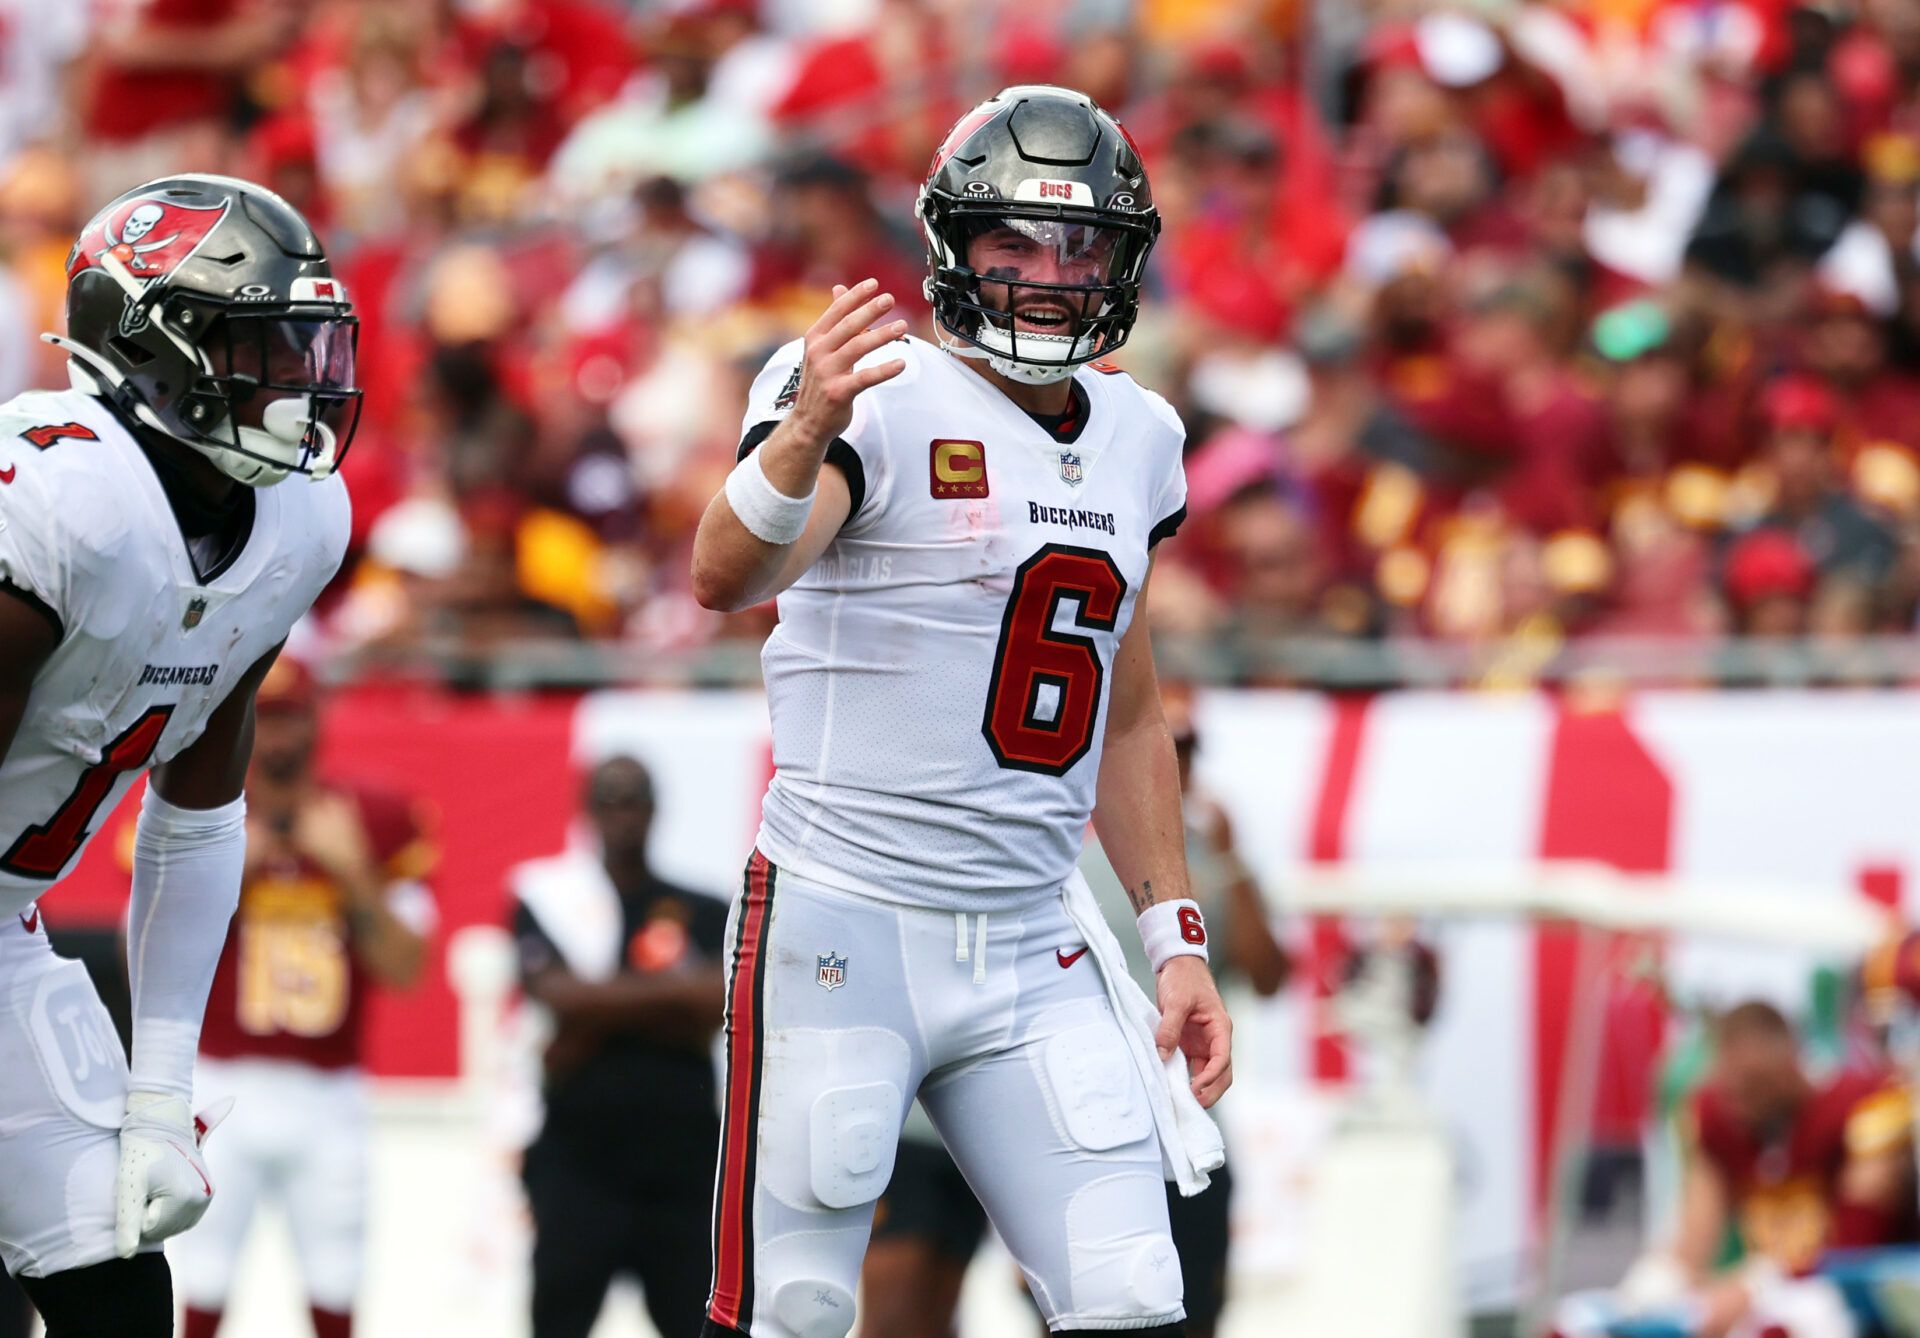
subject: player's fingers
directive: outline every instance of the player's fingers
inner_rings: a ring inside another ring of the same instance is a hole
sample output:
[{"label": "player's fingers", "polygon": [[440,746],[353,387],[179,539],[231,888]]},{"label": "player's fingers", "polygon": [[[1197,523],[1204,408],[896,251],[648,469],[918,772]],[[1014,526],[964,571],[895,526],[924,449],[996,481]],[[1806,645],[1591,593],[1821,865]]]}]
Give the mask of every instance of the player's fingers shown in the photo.
[{"label": "player's fingers", "polygon": [[1160,1058],[1164,1060],[1170,1058],[1179,1044],[1192,1008],[1191,1001],[1171,1001],[1165,1006],[1155,1038],[1156,1047]]},{"label": "player's fingers", "polygon": [[880,293],[856,307],[841,318],[833,327],[820,337],[818,343],[829,356],[845,365],[847,345],[894,306],[895,298],[891,293]]},{"label": "player's fingers", "polygon": [[906,365],[904,359],[896,359],[870,367],[861,369],[854,373],[853,380],[859,392],[893,378],[902,372]]},{"label": "player's fingers", "polygon": [[854,338],[841,350],[842,356],[856,363],[868,353],[897,339],[907,331],[907,321],[897,320],[862,332]]},{"label": "player's fingers", "polygon": [[116,1186],[116,1212],[114,1236],[115,1253],[122,1258],[131,1258],[138,1248],[146,1209],[145,1176],[123,1165]]},{"label": "player's fingers", "polygon": [[[1205,1072],[1194,1083],[1195,1095],[1203,1109],[1212,1107],[1231,1085],[1232,1077],[1230,1059],[1221,1064],[1218,1072],[1209,1076]],[[1210,1062],[1209,1071],[1214,1066]]]},{"label": "player's fingers", "polygon": [[1211,1105],[1225,1089],[1230,1080],[1231,1046],[1230,1032],[1222,1015],[1198,1020],[1203,1030],[1206,1059],[1192,1078],[1193,1090],[1203,1105]]},{"label": "player's fingers", "polygon": [[836,284],[836,297],[808,329],[804,335],[810,339],[834,327],[854,305],[866,299],[878,286],[878,279],[870,278],[848,288]]}]

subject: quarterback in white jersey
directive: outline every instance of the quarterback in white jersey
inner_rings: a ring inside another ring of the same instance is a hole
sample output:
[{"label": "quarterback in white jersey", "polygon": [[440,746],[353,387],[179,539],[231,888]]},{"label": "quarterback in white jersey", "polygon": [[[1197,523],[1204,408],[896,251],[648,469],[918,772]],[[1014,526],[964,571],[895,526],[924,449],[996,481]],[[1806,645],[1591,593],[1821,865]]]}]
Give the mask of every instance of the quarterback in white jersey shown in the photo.
[{"label": "quarterback in white jersey", "polygon": [[[1218,1142],[1201,1113],[1228,1085],[1230,1026],[1207,967],[1205,920],[1187,893],[1177,771],[1140,606],[1156,545],[1183,520],[1182,426],[1168,404],[1098,358],[1126,339],[1158,221],[1139,153],[1116,122],[1078,92],[1033,85],[1007,89],[963,118],[937,153],[920,201],[940,345],[912,340],[873,280],[843,290],[803,339],[777,351],[750,391],[739,464],[703,519],[694,550],[694,592],[707,607],[736,610],[777,594],[780,619],[763,652],[776,766],[730,935],[726,1097],[706,1334],[838,1338],[850,1329],[860,1259],[907,1105],[917,1094],[1012,1251],[1054,1333],[1182,1333],[1180,1265],[1169,1236],[1163,1177],[1195,1193],[1219,1163]],[[1133,900],[1158,987],[1159,1014],[1132,983],[1075,867],[1090,816]]]},{"label": "quarterback in white jersey", "polygon": [[[42,1313],[50,1338],[170,1336],[173,1304],[160,1241],[199,1220],[213,1192],[197,1147],[206,1127],[191,1114],[192,1073],[203,1006],[238,895],[244,846],[243,780],[251,745],[253,693],[289,632],[336,570],[348,540],[349,499],[334,469],[350,441],[359,402],[353,379],[354,318],[311,228],[277,195],[233,178],[186,176],[158,180],[115,199],[85,227],[68,260],[67,336],[72,390],[26,393],[0,407],[0,1187],[0,1257]],[[151,772],[137,830],[128,938],[134,1039],[130,1066],[82,966],[52,954],[38,902],[72,866],[128,788]]]}]

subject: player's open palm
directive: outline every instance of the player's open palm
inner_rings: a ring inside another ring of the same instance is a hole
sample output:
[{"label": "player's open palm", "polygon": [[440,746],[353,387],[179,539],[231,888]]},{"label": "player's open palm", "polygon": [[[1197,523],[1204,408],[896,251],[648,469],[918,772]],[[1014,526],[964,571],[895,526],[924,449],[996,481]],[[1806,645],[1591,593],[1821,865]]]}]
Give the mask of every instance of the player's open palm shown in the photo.
[{"label": "player's open palm", "polygon": [[1163,1018],[1155,1040],[1162,1058],[1170,1057],[1176,1047],[1186,1055],[1192,1089],[1202,1107],[1211,1107],[1231,1084],[1231,1022],[1205,959],[1195,956],[1177,956],[1168,961],[1158,974],[1158,1004]]},{"label": "player's open palm", "polygon": [[896,359],[863,368],[856,366],[865,355],[906,333],[907,322],[899,319],[877,327],[872,324],[893,307],[895,300],[891,293],[880,292],[877,279],[868,278],[850,289],[836,284],[834,300],[804,335],[800,378],[793,413],[816,439],[824,441],[841,435],[851,423],[854,401],[860,392],[896,376],[905,368],[904,359]]}]

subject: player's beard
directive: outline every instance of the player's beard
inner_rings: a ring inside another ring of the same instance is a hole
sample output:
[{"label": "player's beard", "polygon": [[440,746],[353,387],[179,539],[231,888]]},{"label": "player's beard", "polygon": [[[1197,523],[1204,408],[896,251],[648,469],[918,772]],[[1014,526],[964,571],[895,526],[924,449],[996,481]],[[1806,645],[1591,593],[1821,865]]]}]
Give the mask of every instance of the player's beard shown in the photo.
[{"label": "player's beard", "polygon": [[1016,336],[1024,334],[1064,337],[1080,334],[1084,327],[1084,322],[1097,300],[1097,294],[1084,291],[1078,293],[1035,291],[1031,285],[1024,285],[1008,271],[989,270],[979,283],[981,305],[998,317],[997,323],[1010,323]]}]

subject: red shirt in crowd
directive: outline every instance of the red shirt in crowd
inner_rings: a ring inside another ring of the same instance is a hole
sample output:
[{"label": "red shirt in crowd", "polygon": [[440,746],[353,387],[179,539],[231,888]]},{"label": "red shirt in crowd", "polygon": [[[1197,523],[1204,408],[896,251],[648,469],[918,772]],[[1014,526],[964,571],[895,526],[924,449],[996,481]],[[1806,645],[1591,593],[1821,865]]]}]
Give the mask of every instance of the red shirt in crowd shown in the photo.
[{"label": "red shirt in crowd", "polygon": [[[245,883],[213,984],[202,1033],[201,1054],[216,1058],[270,1058],[292,1060],[329,1070],[361,1064],[364,1003],[368,983],[353,947],[341,888],[304,856],[283,865],[261,868]],[[421,879],[435,858],[413,805],[395,795],[337,786],[356,805],[376,860],[389,883]]]},{"label": "red shirt in crowd", "polygon": [[1714,1087],[1703,1088],[1695,1100],[1696,1148],[1722,1176],[1745,1248],[1796,1272],[1810,1269],[1826,1249],[1880,1245],[1911,1238],[1911,1224],[1865,1206],[1839,1201],[1839,1177],[1851,1156],[1882,1151],[1908,1136],[1911,1119],[1907,1097],[1884,1073],[1849,1070],[1814,1090],[1788,1127],[1769,1140],[1738,1121]]},{"label": "red shirt in crowd", "polygon": [[[102,61],[95,76],[86,108],[85,127],[88,139],[125,143],[165,129],[226,116],[236,93],[234,77],[223,73],[184,69],[133,69]],[[241,0],[151,0],[139,8],[138,24],[177,29],[215,29],[230,21],[241,8]]]}]

